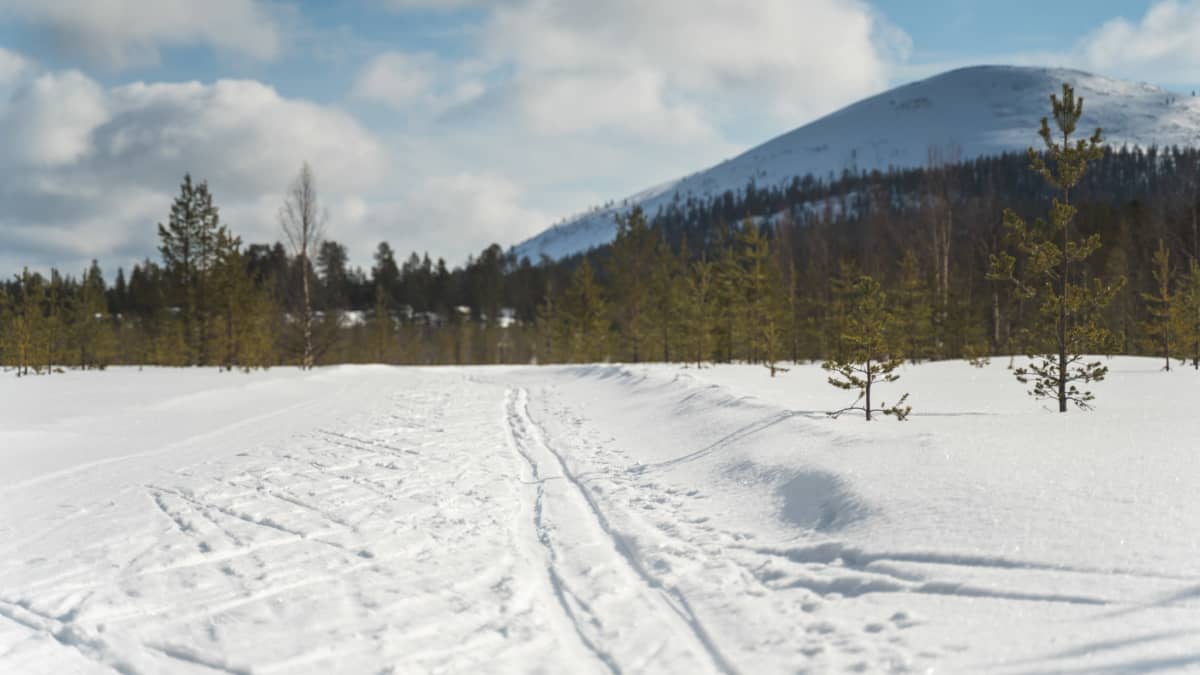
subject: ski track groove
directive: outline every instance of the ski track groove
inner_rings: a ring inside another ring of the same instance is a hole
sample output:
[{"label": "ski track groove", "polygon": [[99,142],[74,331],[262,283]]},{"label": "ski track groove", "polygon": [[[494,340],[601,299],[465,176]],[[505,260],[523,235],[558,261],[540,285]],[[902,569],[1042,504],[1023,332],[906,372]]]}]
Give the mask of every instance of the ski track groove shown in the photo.
[{"label": "ski track groove", "polygon": [[[717,671],[731,675],[739,672],[721,652],[712,638],[700,623],[686,598],[678,589],[666,587],[661,581],[647,571],[622,535],[615,531],[603,511],[580,480],[568,467],[562,455],[549,443],[546,432],[530,415],[528,407],[528,391],[524,388],[516,388],[515,393],[510,389],[506,397],[508,412],[507,419],[510,433],[519,451],[529,464],[538,483],[538,500],[539,506],[544,490],[537,462],[527,448],[528,442],[544,449],[553,459],[562,475],[575,489],[570,493],[581,497],[594,521],[609,538],[619,556],[649,590],[649,597],[658,598],[670,610],[668,614],[680,619]],[[550,576],[560,579],[555,584],[557,590],[561,580],[553,564],[556,559],[553,547],[548,543],[549,536],[538,523],[544,537],[541,541],[548,550],[551,563]],[[607,652],[607,658],[593,645],[587,645],[615,673],[623,672]],[[563,603],[564,609],[578,629],[578,624],[571,610]],[[541,520],[540,505],[535,514],[535,519]],[[523,427],[526,433],[518,433],[518,427]]]}]

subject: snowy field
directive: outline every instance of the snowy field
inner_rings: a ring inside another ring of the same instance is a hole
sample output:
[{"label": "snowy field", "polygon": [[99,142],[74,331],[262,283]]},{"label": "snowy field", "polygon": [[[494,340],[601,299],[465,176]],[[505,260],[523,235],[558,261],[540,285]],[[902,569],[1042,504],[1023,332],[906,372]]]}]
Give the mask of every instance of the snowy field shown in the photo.
[{"label": "snowy field", "polygon": [[761,367],[684,368],[664,366],[432,369],[341,366],[305,374],[288,369],[245,375],[196,370],[133,370],[0,380],[0,673],[714,673],[869,672],[1119,673],[1200,670],[1200,375],[1190,369],[1162,374],[1158,360],[1115,359],[1110,380],[1097,387],[1097,411],[1059,415],[1027,397],[1001,362],[981,371],[957,362],[907,368],[885,400],[910,390],[914,412],[910,422],[827,419],[822,411],[850,403],[815,367],[801,367],[772,380]]}]

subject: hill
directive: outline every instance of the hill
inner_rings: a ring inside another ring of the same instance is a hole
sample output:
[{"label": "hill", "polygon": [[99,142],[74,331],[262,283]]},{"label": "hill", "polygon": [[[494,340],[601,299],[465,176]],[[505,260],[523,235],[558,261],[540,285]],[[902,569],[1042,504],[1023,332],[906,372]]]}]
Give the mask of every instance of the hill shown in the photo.
[{"label": "hill", "polygon": [[1147,84],[1114,79],[1075,70],[1005,66],[979,66],[959,69],[892,89],[854,104],[776,138],[706,170],[647,189],[606,208],[596,209],[553,227],[515,247],[516,256],[537,260],[543,255],[557,259],[610,242],[615,233],[615,215],[639,205],[650,215],[677,199],[709,199],[729,191],[741,191],[752,181],[759,187],[775,186],[807,174],[823,180],[851,173],[922,167],[930,163],[932,154],[945,163],[1023,150],[1036,142],[1036,128],[1048,109],[1048,97],[1067,81],[1085,99],[1083,128],[1101,127],[1110,146],[1191,146],[1200,144],[1200,99],[1184,96]]}]

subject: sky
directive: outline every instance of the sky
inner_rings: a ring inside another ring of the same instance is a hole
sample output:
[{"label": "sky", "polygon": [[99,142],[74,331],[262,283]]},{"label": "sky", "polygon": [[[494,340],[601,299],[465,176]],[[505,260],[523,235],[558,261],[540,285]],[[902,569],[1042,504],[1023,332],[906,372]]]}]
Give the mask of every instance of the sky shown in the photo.
[{"label": "sky", "polygon": [[348,246],[352,264],[368,268],[377,242],[386,240],[403,255],[416,250],[458,265],[493,242],[509,247],[577,212],[707,167],[866,96],[952,68],[983,63],[1073,67],[1185,91],[1200,88],[1200,0],[1088,1],[843,0],[275,0],[0,0],[0,276],[28,267],[76,273],[97,258],[109,274],[156,253],[156,224],[165,220],[184,173],[208,182],[225,223],[248,243],[279,240],[278,209],[288,183],[307,161],[315,173],[331,237]]}]

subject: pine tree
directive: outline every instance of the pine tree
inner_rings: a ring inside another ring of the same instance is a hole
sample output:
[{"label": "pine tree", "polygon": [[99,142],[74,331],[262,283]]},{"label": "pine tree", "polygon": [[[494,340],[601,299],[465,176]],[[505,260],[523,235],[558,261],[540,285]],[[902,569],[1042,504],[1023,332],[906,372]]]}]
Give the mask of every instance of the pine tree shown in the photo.
[{"label": "pine tree", "polygon": [[585,259],[579,266],[572,278],[572,283],[567,291],[564,306],[568,319],[570,346],[570,360],[574,362],[598,362],[607,360],[610,326],[607,303],[603,296],[603,290],[596,280],[590,263]]},{"label": "pine tree", "polygon": [[611,280],[610,284],[613,297],[612,308],[616,325],[629,358],[635,363],[651,357],[650,340],[652,320],[650,314],[652,275],[655,262],[655,249],[656,237],[648,225],[640,207],[635,207],[628,215],[617,217],[617,234],[611,245],[611,257],[605,268]]},{"label": "pine tree", "polygon": [[876,411],[905,421],[912,407],[905,405],[908,397],[906,392],[893,407],[881,402],[878,408],[873,407],[872,392],[874,385],[883,382],[889,383],[900,379],[896,371],[904,361],[889,343],[894,317],[887,303],[887,297],[879,282],[867,275],[862,275],[847,291],[847,306],[842,356],[837,356],[823,363],[822,368],[832,373],[827,382],[840,389],[859,391],[858,397],[852,405],[829,414],[835,418],[847,412],[858,410],[863,412],[868,422]]},{"label": "pine tree", "polygon": [[683,361],[694,363],[698,369],[712,356],[713,344],[713,336],[716,330],[713,319],[714,291],[714,264],[702,259],[691,263],[690,270],[684,280],[684,293],[680,308],[680,326],[685,346],[682,356]]},{"label": "pine tree", "polygon": [[1081,408],[1090,408],[1091,392],[1079,389],[1079,385],[1104,379],[1108,368],[1098,361],[1087,361],[1085,354],[1103,349],[1110,342],[1110,333],[1100,324],[1099,313],[1111,300],[1125,279],[1108,283],[1094,277],[1088,285],[1084,272],[1085,262],[1102,246],[1099,234],[1073,240],[1070,228],[1077,211],[1070,201],[1070,190],[1080,182],[1089,163],[1104,156],[1100,128],[1088,140],[1071,140],[1082,113],[1083,98],[1076,98],[1071,86],[1063,84],[1061,101],[1055,94],[1050,97],[1056,127],[1061,136],[1061,143],[1055,140],[1047,118],[1042,119],[1040,133],[1050,161],[1030,147],[1031,168],[1061,194],[1053,202],[1048,223],[1040,219],[1031,226],[1011,209],[1003,214],[1009,239],[1025,261],[1021,276],[1017,276],[1016,257],[1004,251],[991,257],[988,278],[1013,283],[1019,296],[1036,303],[1040,317],[1037,334],[1053,345],[1053,349],[1029,354],[1031,364],[1013,371],[1020,382],[1033,384],[1030,394],[1038,399],[1057,399],[1060,412],[1066,412],[1069,401]]},{"label": "pine tree", "polygon": [[36,333],[39,337],[38,362],[40,369],[48,374],[53,373],[57,365],[67,365],[71,360],[70,321],[77,305],[72,303],[73,298],[67,288],[67,283],[57,271],[52,268],[49,284],[45,286],[43,299],[38,303],[37,310],[34,315],[37,321]]},{"label": "pine tree", "polygon": [[1184,364],[1189,358],[1194,368],[1200,370],[1200,263],[1193,259],[1189,263],[1188,271],[1182,278],[1177,295],[1176,310],[1176,323],[1180,346],[1180,355]]},{"label": "pine tree", "polygon": [[1164,370],[1170,371],[1172,351],[1175,345],[1179,326],[1178,321],[1179,310],[1177,300],[1172,288],[1172,271],[1169,252],[1161,238],[1153,257],[1152,276],[1155,282],[1155,293],[1142,293],[1142,298],[1146,302],[1149,318],[1144,324],[1143,329],[1152,351],[1157,351],[1164,359]]},{"label": "pine tree", "polygon": [[192,365],[208,365],[213,359],[213,324],[216,314],[212,306],[214,301],[213,274],[218,262],[218,242],[230,236],[228,230],[220,224],[218,209],[214,204],[206,182],[194,184],[190,175],[185,175],[179,195],[173,203],[167,226],[158,224],[159,249],[163,259],[164,269],[173,286],[173,300],[179,308],[186,351],[186,363]]},{"label": "pine tree", "polygon": [[77,365],[81,368],[105,368],[110,364],[115,356],[116,346],[111,319],[108,314],[104,280],[97,261],[93,260],[91,265],[84,275],[79,298],[74,308],[72,325],[73,333],[72,339],[77,356]]},{"label": "pine tree", "polygon": [[237,368],[247,372],[256,368],[266,368],[275,363],[274,334],[274,308],[268,292],[257,285],[241,247],[241,239],[222,230],[216,239],[217,263],[212,278],[212,285],[216,292],[214,307],[216,314],[213,354],[218,365],[229,370]]},{"label": "pine tree", "polygon": [[390,363],[392,348],[395,341],[395,323],[389,306],[388,295],[383,285],[376,283],[375,288],[375,301],[371,321],[368,327],[371,337],[371,352],[376,363]]},{"label": "pine tree", "polygon": [[722,223],[718,231],[717,250],[713,270],[713,317],[715,328],[715,346],[718,360],[729,363],[737,357],[735,351],[741,342],[741,331],[744,327],[739,322],[742,300],[742,291],[744,272],[739,263],[732,235]]},{"label": "pine tree", "polygon": [[781,275],[771,250],[769,240],[753,221],[748,220],[744,223],[741,233],[740,265],[743,271],[742,283],[741,322],[750,338],[748,347],[751,361],[760,362],[768,369],[772,377],[788,370],[776,364],[784,357],[785,346],[783,328],[785,322],[783,289]]},{"label": "pine tree", "polygon": [[33,373],[40,373],[50,359],[50,355],[46,335],[46,321],[42,306],[45,299],[45,289],[42,277],[26,268],[16,279],[14,296],[9,299],[8,337],[6,350],[18,377]]},{"label": "pine tree", "polygon": [[685,239],[677,255],[664,238],[660,238],[655,248],[654,260],[650,276],[649,311],[648,323],[655,347],[649,354],[667,363],[677,359],[678,338],[683,289],[683,273],[690,255]]},{"label": "pine tree", "polygon": [[823,352],[827,359],[840,360],[847,358],[845,335],[848,329],[848,318],[851,307],[858,293],[858,286],[863,276],[857,265],[850,261],[844,259],[839,261],[837,274],[830,281],[830,293],[831,301],[825,309],[823,338],[824,346]]},{"label": "pine tree", "polygon": [[913,249],[906,249],[900,264],[899,283],[894,295],[898,318],[894,325],[897,331],[895,344],[903,346],[903,354],[910,362],[915,364],[929,357],[933,338],[933,306],[931,289],[921,272],[919,262]]},{"label": "pine tree", "polygon": [[558,363],[566,360],[569,340],[567,321],[561,309],[561,300],[553,288],[549,288],[542,302],[537,306],[535,321],[537,336],[537,346],[535,352],[535,358],[538,364]]}]

